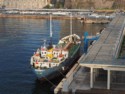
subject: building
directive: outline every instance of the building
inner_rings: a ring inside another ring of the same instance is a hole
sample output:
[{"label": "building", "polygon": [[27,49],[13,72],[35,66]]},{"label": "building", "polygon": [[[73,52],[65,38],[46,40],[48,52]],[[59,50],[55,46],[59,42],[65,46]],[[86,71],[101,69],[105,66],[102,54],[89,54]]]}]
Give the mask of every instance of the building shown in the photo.
[{"label": "building", "polygon": [[0,0],[0,6],[4,8],[13,9],[41,9],[48,5],[49,3],[50,5],[50,0]]}]

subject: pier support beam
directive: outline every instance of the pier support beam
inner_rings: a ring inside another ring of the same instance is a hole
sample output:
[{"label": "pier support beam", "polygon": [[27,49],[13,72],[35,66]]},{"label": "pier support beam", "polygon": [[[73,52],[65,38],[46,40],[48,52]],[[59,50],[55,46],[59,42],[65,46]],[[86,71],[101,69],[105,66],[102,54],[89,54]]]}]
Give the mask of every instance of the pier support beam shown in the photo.
[{"label": "pier support beam", "polygon": [[107,78],[107,88],[109,91],[110,87],[110,81],[111,79],[110,78],[111,70],[107,70],[108,73]]},{"label": "pier support beam", "polygon": [[93,88],[93,67],[91,67],[90,74],[90,88]]}]

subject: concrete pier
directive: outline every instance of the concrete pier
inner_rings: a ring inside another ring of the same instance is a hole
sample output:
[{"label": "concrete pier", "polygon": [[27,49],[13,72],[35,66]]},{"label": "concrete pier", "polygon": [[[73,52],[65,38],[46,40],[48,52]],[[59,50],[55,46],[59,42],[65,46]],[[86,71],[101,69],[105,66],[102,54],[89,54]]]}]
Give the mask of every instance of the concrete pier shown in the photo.
[{"label": "concrete pier", "polygon": [[101,18],[93,18],[87,17],[84,19],[82,19],[83,23],[92,23],[93,24],[100,23],[101,24],[108,23],[113,19]]},{"label": "concrete pier", "polygon": [[[115,18],[110,23],[103,31],[100,37],[91,47],[86,55],[85,54],[78,60],[79,66],[79,67],[72,71],[71,69],[70,73],[71,74],[67,76],[63,82],[61,82],[61,85],[60,90],[62,94],[105,94],[109,93],[114,94],[125,94],[125,78],[124,80],[125,74],[125,59],[120,59],[118,58],[122,43],[124,35],[125,29],[125,16],[120,15]],[[58,88],[55,93],[56,94],[58,93]]]}]

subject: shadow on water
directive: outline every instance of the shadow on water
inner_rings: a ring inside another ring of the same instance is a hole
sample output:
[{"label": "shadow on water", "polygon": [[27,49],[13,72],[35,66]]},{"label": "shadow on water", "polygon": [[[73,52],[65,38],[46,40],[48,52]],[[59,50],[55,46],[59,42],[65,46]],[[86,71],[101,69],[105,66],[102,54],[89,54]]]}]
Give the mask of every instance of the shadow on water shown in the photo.
[{"label": "shadow on water", "polygon": [[40,81],[36,80],[35,84],[35,88],[33,89],[33,93],[31,94],[53,94],[53,92],[51,90],[52,85],[49,83],[48,82],[44,83],[40,83]]},{"label": "shadow on water", "polygon": [[46,81],[42,83],[38,80],[35,81],[35,88],[33,89],[33,93],[31,94],[54,94],[54,90],[55,86],[57,86],[60,81],[62,80],[62,77],[61,76],[55,79],[50,81],[51,82],[47,81]]}]

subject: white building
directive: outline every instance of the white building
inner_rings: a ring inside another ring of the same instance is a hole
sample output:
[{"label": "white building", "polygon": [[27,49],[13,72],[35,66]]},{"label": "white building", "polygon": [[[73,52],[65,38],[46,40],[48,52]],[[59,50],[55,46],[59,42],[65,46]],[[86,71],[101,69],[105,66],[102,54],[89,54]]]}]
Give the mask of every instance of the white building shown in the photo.
[{"label": "white building", "polygon": [[0,6],[4,6],[5,8],[14,9],[41,9],[48,5],[49,3],[50,5],[50,0],[0,0]]}]

